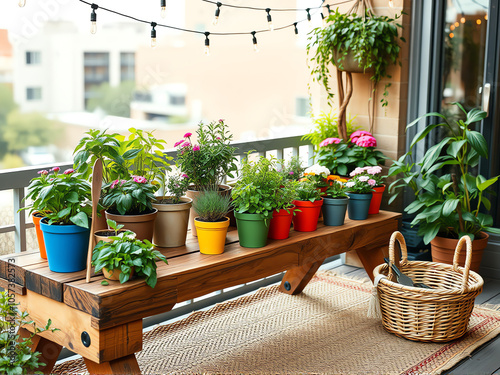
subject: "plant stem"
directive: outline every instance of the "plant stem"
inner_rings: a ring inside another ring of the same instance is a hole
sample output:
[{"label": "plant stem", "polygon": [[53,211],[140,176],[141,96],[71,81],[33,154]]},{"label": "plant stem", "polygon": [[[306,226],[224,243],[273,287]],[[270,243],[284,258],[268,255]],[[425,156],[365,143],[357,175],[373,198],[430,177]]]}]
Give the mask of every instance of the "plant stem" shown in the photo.
[{"label": "plant stem", "polygon": [[[462,215],[461,204],[460,200],[457,206],[457,211],[459,218],[459,224],[461,232],[464,232],[464,223]],[[453,185],[452,185],[456,196],[458,196],[458,187],[456,174],[453,173],[451,176],[452,177]]]}]

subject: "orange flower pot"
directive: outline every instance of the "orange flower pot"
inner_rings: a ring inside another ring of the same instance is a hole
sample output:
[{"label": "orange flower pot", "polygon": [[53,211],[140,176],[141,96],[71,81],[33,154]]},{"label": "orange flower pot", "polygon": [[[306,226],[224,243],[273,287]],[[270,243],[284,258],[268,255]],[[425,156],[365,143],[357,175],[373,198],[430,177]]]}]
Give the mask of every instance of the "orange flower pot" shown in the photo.
[{"label": "orange flower pot", "polygon": [[32,219],[35,227],[37,239],[39,247],[40,253],[41,258],[46,259],[48,259],[47,258],[44,239],[43,237],[43,233],[40,227],[40,221],[43,217],[40,213],[36,212],[32,214]]}]

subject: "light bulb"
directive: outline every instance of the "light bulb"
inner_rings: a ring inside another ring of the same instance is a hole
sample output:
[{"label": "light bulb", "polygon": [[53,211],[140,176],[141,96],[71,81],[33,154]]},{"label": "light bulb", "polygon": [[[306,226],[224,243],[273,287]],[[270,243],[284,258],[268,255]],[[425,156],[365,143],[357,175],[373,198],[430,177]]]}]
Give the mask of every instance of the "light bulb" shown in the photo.
[{"label": "light bulb", "polygon": [[268,27],[270,31],[274,31],[274,26],[272,21],[268,21]]},{"label": "light bulb", "polygon": [[212,23],[215,27],[218,23],[219,16],[218,18],[218,16],[214,16]]},{"label": "light bulb", "polygon": [[463,25],[466,21],[465,17],[461,17],[460,21]]},{"label": "light bulb", "polygon": [[204,53],[206,56],[210,56],[210,48],[209,46],[205,46],[204,49]]},{"label": "light bulb", "polygon": [[312,18],[310,13],[310,9],[308,7],[306,10],[307,14],[307,19],[310,26],[311,24]]},{"label": "light bulb", "polygon": [[393,0],[389,0],[389,7],[393,8],[394,6]]},{"label": "light bulb", "polygon": [[454,25],[456,26],[454,27],[459,27],[460,25],[458,21],[457,22],[456,21]]},{"label": "light bulb", "polygon": [[91,17],[90,16],[91,25],[90,30],[91,34],[95,34],[97,30],[97,23],[96,25],[97,18],[96,9],[98,9],[98,5],[94,4],[91,5],[92,10]]},{"label": "light bulb", "polygon": [[165,18],[166,16],[166,7],[161,7],[161,11],[160,14],[162,18]]},{"label": "light bulb", "polygon": [[267,15],[268,27],[270,31],[274,31],[274,26],[272,20],[272,18],[270,14],[271,9],[270,8],[266,8]]},{"label": "light bulb", "polygon": [[151,47],[154,48],[157,46],[157,39],[155,38],[151,38]]},{"label": "light bulb", "polygon": [[206,32],[204,33],[206,38],[205,37],[205,41],[204,54],[207,56],[211,55],[210,54],[210,42],[208,37],[210,34],[210,32]]},{"label": "light bulb", "polygon": [[455,28],[455,25],[450,25],[450,29],[452,32]]},{"label": "light bulb", "polygon": [[253,31],[251,33],[253,37],[252,39],[253,43],[253,47],[255,52],[259,52],[259,50],[256,37],[255,35],[256,33],[257,32]]},{"label": "light bulb", "polygon": [[157,24],[156,22],[151,22],[151,28],[152,26],[150,37],[151,35],[151,47],[154,48],[157,46],[156,31],[155,26],[156,28]]},{"label": "light bulb", "polygon": [[216,9],[214,17],[212,23],[215,27],[218,23],[218,22],[220,14],[220,6],[223,4],[219,2],[217,4],[217,9]]},{"label": "light bulb", "polygon": [[19,6],[20,7],[24,7],[26,4],[26,0],[19,0],[18,4]]},{"label": "light bulb", "polygon": [[91,34],[96,34],[97,30],[97,25],[95,21],[93,21],[91,22],[91,26],[90,30]]},{"label": "light bulb", "polygon": [[455,36],[454,35],[453,33],[450,33],[449,36],[451,39]]},{"label": "light bulb", "polygon": [[258,44],[256,42],[253,46],[255,52],[259,52]]},{"label": "light bulb", "polygon": [[488,20],[488,16],[486,13],[484,16],[485,21],[486,20]]}]

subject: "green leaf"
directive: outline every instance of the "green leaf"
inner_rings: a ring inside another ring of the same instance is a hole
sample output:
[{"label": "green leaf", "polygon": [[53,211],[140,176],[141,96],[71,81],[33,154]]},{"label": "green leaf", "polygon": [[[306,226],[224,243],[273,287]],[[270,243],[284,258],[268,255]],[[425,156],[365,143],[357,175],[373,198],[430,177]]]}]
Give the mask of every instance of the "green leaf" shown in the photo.
[{"label": "green leaf", "polygon": [[466,131],[466,136],[470,144],[474,150],[476,150],[479,155],[486,158],[488,157],[488,148],[487,143],[483,135],[480,133],[476,131]]},{"label": "green leaf", "polygon": [[84,212],[80,212],[70,218],[71,221],[76,225],[80,227],[86,228],[90,227],[88,225],[88,217]]},{"label": "green leaf", "polygon": [[109,286],[109,282],[105,280],[103,280],[102,282],[101,280],[101,285],[107,286],[108,284]]},{"label": "green leaf", "polygon": [[141,151],[141,149],[133,149],[126,151],[123,155],[123,159],[127,160],[131,160],[135,158]]},{"label": "green leaf", "polygon": [[445,202],[442,209],[442,215],[444,216],[448,216],[454,212],[458,205],[459,201],[458,199],[449,199],[445,201]]},{"label": "green leaf", "polygon": [[429,244],[431,240],[433,240],[436,236],[438,234],[440,227],[437,223],[432,227],[424,234],[423,239],[425,244]]},{"label": "green leaf", "polygon": [[500,176],[497,176],[495,177],[485,181],[484,182],[477,185],[477,187],[481,192],[485,190],[492,185],[497,182],[497,181]]},{"label": "green leaf", "polygon": [[467,142],[467,140],[463,139],[459,141],[455,141],[451,143],[447,150],[447,154],[454,158],[456,158],[458,153]]}]

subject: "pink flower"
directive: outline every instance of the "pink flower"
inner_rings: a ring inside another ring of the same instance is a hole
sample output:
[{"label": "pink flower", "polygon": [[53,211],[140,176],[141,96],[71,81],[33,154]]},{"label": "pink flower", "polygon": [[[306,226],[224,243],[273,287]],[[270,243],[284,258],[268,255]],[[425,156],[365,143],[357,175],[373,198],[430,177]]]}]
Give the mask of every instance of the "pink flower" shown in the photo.
[{"label": "pink flower", "polygon": [[41,170],[37,172],[37,174],[44,175],[48,175],[49,172],[46,170]]},{"label": "pink flower", "polygon": [[176,147],[180,145],[185,141],[183,139],[179,141],[174,144],[174,147]]},{"label": "pink flower", "polygon": [[185,134],[184,137],[184,138],[188,138],[192,136],[192,133],[189,132]]},{"label": "pink flower", "polygon": [[221,140],[221,137],[216,137],[217,140]]},{"label": "pink flower", "polygon": [[139,183],[147,183],[147,179],[145,177],[141,176],[133,176],[133,178],[134,182]]},{"label": "pink flower", "polygon": [[372,136],[372,134],[366,131],[354,131],[350,136],[350,138],[352,143],[356,143],[358,139],[359,138],[365,136]]},{"label": "pink flower", "polygon": [[357,146],[364,147],[376,147],[377,145],[376,139],[372,136],[362,136],[358,138],[356,142],[355,142]]},{"label": "pink flower", "polygon": [[371,175],[374,175],[379,174],[382,170],[383,169],[379,166],[371,166],[366,168],[366,172]]},{"label": "pink flower", "polygon": [[74,169],[73,169],[69,168],[71,169],[67,169],[62,173],[66,175],[74,173]]},{"label": "pink flower", "polygon": [[289,175],[294,175],[294,173],[295,172],[291,171],[290,170]]},{"label": "pink flower", "polygon": [[183,173],[182,172],[181,177],[182,177],[186,179],[190,178],[189,177],[187,174]]},{"label": "pink flower", "polygon": [[362,182],[367,182],[369,179],[369,177],[367,176],[361,176],[357,179]]},{"label": "pink flower", "polygon": [[374,186],[376,185],[376,181],[374,179],[370,179],[367,181],[369,185],[373,187]]},{"label": "pink flower", "polygon": [[355,186],[355,182],[353,181],[350,181],[346,182],[345,186],[349,188],[353,187]]},{"label": "pink flower", "polygon": [[193,151],[199,151],[200,150],[200,146],[199,145],[195,145],[194,147],[193,145]]},{"label": "pink flower", "polygon": [[350,173],[350,176],[353,177],[364,172],[365,171],[364,168],[358,167]]},{"label": "pink flower", "polygon": [[324,147],[330,144],[339,144],[342,140],[338,138],[333,137],[331,138],[327,138],[322,141],[319,145],[320,147]]},{"label": "pink flower", "polygon": [[181,146],[181,148],[189,147],[191,144],[189,142],[185,141]]},{"label": "pink flower", "polygon": [[116,185],[120,182],[118,179],[114,181],[113,182],[110,187],[112,189],[116,187]]},{"label": "pink flower", "polygon": [[219,119],[219,123],[223,123],[224,121],[224,119]]},{"label": "pink flower", "polygon": [[49,171],[58,172],[60,171],[60,167],[56,167],[58,166],[54,167]]}]

